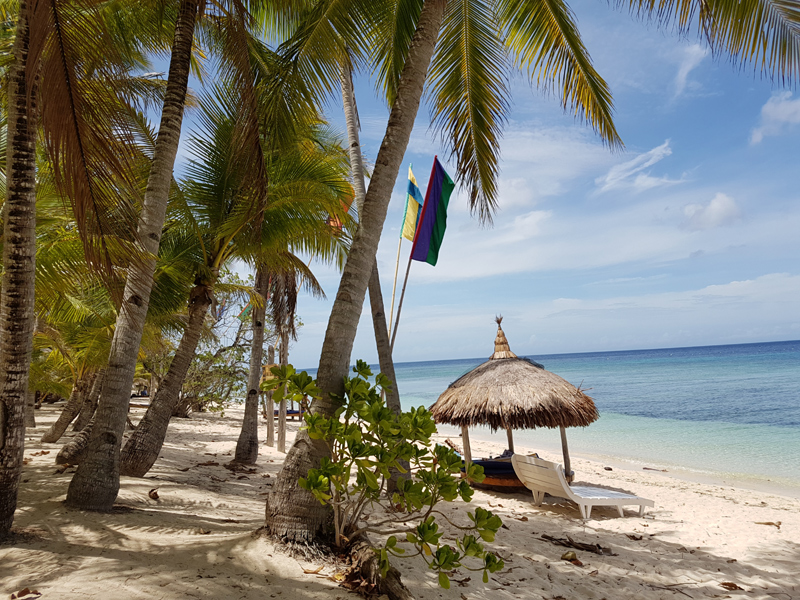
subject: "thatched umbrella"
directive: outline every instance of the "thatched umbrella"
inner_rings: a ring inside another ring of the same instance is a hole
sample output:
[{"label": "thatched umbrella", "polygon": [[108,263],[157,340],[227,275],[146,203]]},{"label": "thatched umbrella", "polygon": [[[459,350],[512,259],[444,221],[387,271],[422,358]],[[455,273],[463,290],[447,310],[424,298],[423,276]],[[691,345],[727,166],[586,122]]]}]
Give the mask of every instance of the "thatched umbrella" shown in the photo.
[{"label": "thatched umbrella", "polygon": [[466,462],[471,462],[468,433],[468,426],[488,424],[492,430],[506,429],[510,452],[514,451],[512,429],[526,429],[543,427],[560,429],[566,474],[571,474],[565,427],[587,426],[596,420],[599,416],[593,400],[567,381],[534,362],[517,356],[512,352],[501,326],[502,317],[497,317],[498,328],[495,344],[495,350],[490,359],[453,382],[430,408],[436,422],[461,426]]}]

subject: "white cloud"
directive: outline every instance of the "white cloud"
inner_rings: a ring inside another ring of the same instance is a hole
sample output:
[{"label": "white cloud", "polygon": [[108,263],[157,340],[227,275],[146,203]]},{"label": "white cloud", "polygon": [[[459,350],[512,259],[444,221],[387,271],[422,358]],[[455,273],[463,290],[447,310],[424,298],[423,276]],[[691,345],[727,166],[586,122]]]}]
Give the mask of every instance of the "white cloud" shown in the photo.
[{"label": "white cloud", "polygon": [[674,80],[675,90],[673,100],[681,96],[687,88],[689,74],[697,67],[708,54],[708,49],[703,47],[698,44],[694,44],[682,50],[682,60]]},{"label": "white cloud", "polygon": [[752,131],[750,144],[759,144],[765,136],[782,134],[792,125],[800,124],[800,98],[792,99],[792,92],[784,91],[773,95],[761,109],[761,126]]},{"label": "white cloud", "polygon": [[683,180],[676,180],[665,177],[654,177],[644,171],[672,154],[669,138],[663,144],[637,156],[631,160],[611,167],[605,175],[596,179],[595,183],[599,188],[599,192],[604,192],[615,189],[631,189],[635,192],[639,192],[654,188],[679,183]]},{"label": "white cloud", "polygon": [[685,206],[683,211],[686,218],[684,226],[691,230],[705,230],[727,225],[731,225],[741,217],[741,212],[735,201],[730,197],[722,193],[717,193],[713,199],[706,205],[700,204],[689,204]]}]

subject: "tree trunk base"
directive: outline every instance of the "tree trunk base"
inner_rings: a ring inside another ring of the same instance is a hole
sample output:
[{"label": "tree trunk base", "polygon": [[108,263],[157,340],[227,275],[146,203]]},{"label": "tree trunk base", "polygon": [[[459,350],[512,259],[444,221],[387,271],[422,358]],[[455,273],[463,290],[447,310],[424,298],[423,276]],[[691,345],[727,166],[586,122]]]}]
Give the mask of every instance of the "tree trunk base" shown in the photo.
[{"label": "tree trunk base", "polygon": [[394,567],[390,567],[386,577],[381,577],[377,556],[372,545],[367,538],[364,536],[349,545],[347,552],[350,564],[346,572],[342,586],[367,598],[373,598],[385,594],[391,600],[414,600],[414,597],[402,582],[400,578],[400,573]]}]

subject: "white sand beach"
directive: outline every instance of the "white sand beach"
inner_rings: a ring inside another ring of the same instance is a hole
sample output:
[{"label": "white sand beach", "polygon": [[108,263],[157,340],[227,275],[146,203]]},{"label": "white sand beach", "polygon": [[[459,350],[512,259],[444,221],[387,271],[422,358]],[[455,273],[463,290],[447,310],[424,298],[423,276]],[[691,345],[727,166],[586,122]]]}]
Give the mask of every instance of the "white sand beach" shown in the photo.
[{"label": "white sand beach", "polygon": [[[24,469],[15,524],[18,533],[15,543],[0,546],[0,594],[7,598],[25,588],[39,592],[24,597],[62,599],[284,598],[345,600],[350,594],[334,581],[336,566],[329,562],[300,560],[287,555],[269,541],[252,534],[263,523],[264,499],[280,468],[283,454],[262,444],[258,465],[250,472],[234,472],[226,468],[235,447],[242,410],[227,410],[225,416],[202,414],[172,421],[162,454],[146,479],[123,478],[116,511],[105,515],[68,509],[63,504],[72,469],[62,474],[53,462],[61,444],[43,444],[38,440],[61,408],[47,405],[35,413],[38,427],[27,432]],[[395,560],[406,584],[418,599],[503,599],[592,600],[692,598],[743,598],[765,600],[800,599],[800,498],[673,478],[670,474],[640,470],[635,465],[606,471],[602,463],[575,456],[576,481],[628,491],[656,501],[641,519],[632,507],[621,519],[613,508],[594,508],[591,520],[583,522],[575,505],[548,496],[543,507],[534,508],[530,494],[505,494],[477,491],[471,504],[492,508],[506,523],[492,546],[506,561],[506,569],[483,585],[479,573],[454,572],[452,589],[442,590],[421,559]],[[611,555],[576,550],[581,567],[560,558],[568,549],[541,538],[545,535],[603,546]],[[443,508],[452,520],[465,520],[470,506],[458,501]],[[500,453],[500,445],[474,439],[473,456]],[[517,448],[518,452],[539,451],[543,458],[560,461],[560,455],[533,448]],[[290,424],[289,443],[298,428]],[[155,487],[158,499],[147,495]],[[134,423],[142,413],[134,410]]]}]

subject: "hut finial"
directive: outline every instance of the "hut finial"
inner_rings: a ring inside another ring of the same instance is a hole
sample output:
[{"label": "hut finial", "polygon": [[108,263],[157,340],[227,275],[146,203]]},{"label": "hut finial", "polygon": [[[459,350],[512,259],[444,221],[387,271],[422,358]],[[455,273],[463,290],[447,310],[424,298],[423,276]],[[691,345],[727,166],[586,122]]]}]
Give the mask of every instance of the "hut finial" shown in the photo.
[{"label": "hut finial", "polygon": [[503,316],[497,316],[495,319],[498,325],[497,335],[495,341],[495,350],[489,360],[497,359],[517,358],[517,355],[513,353],[510,349],[508,342],[501,326]]}]

